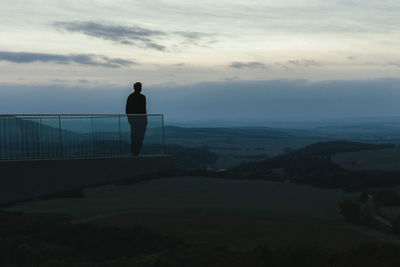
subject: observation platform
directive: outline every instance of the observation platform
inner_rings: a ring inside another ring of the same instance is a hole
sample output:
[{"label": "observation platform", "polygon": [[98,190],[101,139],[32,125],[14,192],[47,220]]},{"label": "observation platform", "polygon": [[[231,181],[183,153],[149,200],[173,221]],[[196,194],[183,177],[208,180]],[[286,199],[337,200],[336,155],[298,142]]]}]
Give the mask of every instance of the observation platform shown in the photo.
[{"label": "observation platform", "polygon": [[[110,183],[123,179],[132,178],[165,170],[172,166],[172,158],[164,153],[164,122],[162,114],[133,115],[117,114],[48,114],[44,115],[0,115],[0,204],[35,198],[39,196]],[[131,131],[140,131],[146,129],[142,147],[138,156],[133,156],[131,150]],[[129,121],[141,121],[142,125],[135,124],[131,127]]]}]

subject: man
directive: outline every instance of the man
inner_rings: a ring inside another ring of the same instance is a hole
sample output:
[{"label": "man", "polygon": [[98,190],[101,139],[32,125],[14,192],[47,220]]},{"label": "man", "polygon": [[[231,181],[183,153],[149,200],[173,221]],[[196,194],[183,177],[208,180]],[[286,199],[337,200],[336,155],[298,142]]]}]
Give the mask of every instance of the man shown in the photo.
[{"label": "man", "polygon": [[147,125],[146,106],[146,97],[141,93],[142,89],[142,85],[140,82],[136,82],[133,86],[135,92],[131,94],[128,97],[126,105],[126,112],[131,129],[131,148],[133,156],[138,156],[140,152],[145,134]]}]

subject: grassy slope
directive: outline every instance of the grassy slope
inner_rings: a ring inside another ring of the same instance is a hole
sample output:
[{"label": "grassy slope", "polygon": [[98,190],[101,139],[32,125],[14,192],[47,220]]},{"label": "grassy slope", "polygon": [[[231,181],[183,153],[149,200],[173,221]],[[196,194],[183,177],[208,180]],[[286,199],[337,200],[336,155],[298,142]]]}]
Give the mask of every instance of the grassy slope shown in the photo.
[{"label": "grassy slope", "polygon": [[[321,138],[293,137],[284,137],[282,138],[252,138],[254,139],[246,138],[233,138],[232,143],[228,144],[223,144],[217,142],[213,144],[207,143],[209,150],[220,155],[219,159],[217,161],[217,167],[222,168],[229,168],[250,160],[245,157],[260,154],[266,154],[270,157],[283,154],[286,146],[292,149],[298,149],[317,142],[326,140]],[[176,140],[176,142],[180,142],[180,140]],[[224,147],[227,149],[222,149]]]},{"label": "grassy slope", "polygon": [[152,180],[126,186],[119,186],[111,185],[85,190],[86,199],[58,199],[25,203],[9,208],[13,210],[20,210],[25,212],[66,213],[84,217],[102,214],[130,211],[153,210],[194,210],[223,211],[246,213],[256,213],[263,216],[282,217],[312,218],[333,221],[342,221],[337,209],[337,201],[345,197],[356,197],[355,195],[347,194],[337,190],[325,190],[303,185],[278,183],[265,181],[240,181],[201,177],[177,177],[173,178]]},{"label": "grassy slope", "polygon": [[215,245],[226,245],[235,249],[248,249],[260,244],[265,243],[272,247],[307,243],[332,249],[342,249],[373,241],[374,239],[345,227],[346,225],[337,210],[337,201],[345,197],[357,197],[337,190],[326,190],[302,185],[277,183],[265,181],[240,181],[201,177],[177,177],[148,181],[126,186],[118,186],[110,185],[86,190],[86,199],[61,199],[33,202],[18,205],[9,209],[27,212],[68,213],[75,215],[76,221],[130,227],[135,224],[143,225],[151,230],[176,236],[185,240],[211,243]]}]

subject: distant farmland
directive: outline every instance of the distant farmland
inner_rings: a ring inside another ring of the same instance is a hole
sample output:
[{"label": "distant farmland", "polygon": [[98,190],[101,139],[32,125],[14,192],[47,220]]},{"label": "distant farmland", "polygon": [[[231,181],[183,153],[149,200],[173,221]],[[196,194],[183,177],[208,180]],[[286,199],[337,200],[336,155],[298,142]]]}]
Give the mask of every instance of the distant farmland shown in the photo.
[{"label": "distant farmland", "polygon": [[189,147],[200,147],[205,148],[219,155],[216,165],[217,168],[228,168],[249,160],[248,157],[262,154],[266,154],[270,157],[285,153],[285,150],[291,150],[298,149],[317,142],[331,140],[330,138],[304,135],[303,131],[276,129],[270,128],[194,128],[166,127],[166,140],[167,144],[177,144]]}]

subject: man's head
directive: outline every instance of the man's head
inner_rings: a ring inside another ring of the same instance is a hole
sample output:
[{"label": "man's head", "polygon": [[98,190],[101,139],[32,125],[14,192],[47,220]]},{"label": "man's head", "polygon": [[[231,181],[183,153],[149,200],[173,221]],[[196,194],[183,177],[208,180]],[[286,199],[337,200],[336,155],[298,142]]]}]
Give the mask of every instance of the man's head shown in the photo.
[{"label": "man's head", "polygon": [[137,83],[134,83],[133,87],[135,92],[136,92],[140,93],[142,90],[142,84],[139,82],[135,82]]}]

